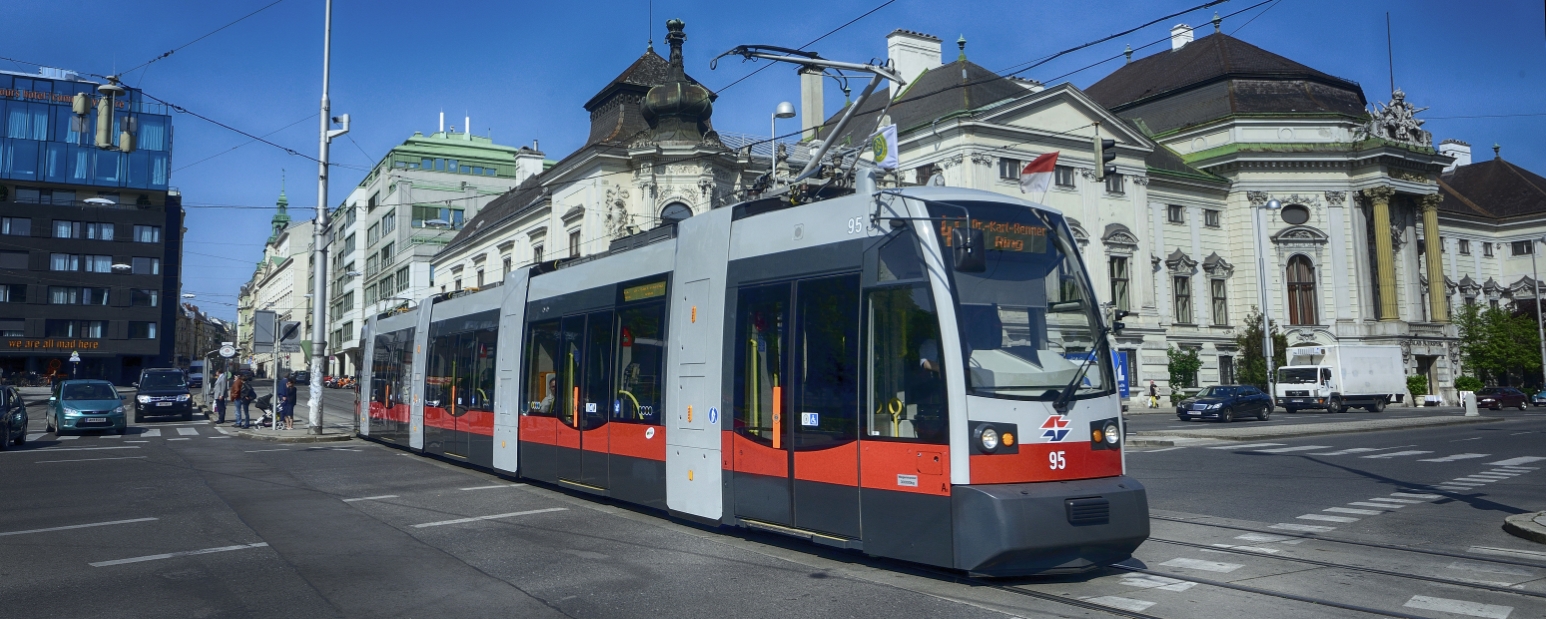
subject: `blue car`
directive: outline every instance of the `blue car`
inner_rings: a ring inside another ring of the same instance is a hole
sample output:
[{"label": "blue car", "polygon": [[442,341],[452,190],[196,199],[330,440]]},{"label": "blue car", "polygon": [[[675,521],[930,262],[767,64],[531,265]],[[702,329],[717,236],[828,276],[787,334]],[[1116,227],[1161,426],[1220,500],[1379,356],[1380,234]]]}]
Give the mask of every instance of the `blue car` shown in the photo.
[{"label": "blue car", "polygon": [[56,384],[50,397],[46,422],[47,428],[58,436],[70,431],[109,430],[121,435],[126,433],[127,426],[123,401],[112,383],[104,380],[82,379],[78,380],[66,380]]},{"label": "blue car", "polygon": [[1194,396],[1179,403],[1176,410],[1177,417],[1184,421],[1209,419],[1228,423],[1238,417],[1254,417],[1263,421],[1268,420],[1273,410],[1273,399],[1256,387],[1245,385],[1216,385],[1205,388]]}]

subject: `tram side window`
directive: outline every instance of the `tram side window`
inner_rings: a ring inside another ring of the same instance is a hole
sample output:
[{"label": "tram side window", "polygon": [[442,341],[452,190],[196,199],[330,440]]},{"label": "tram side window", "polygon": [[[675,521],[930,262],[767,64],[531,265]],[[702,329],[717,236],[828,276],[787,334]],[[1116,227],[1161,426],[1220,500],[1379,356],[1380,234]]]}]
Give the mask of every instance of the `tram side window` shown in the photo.
[{"label": "tram side window", "polygon": [[452,364],[455,356],[455,335],[445,335],[432,326],[427,345],[424,392],[424,407],[448,410],[454,404],[451,400],[451,389],[454,381]]},{"label": "tram side window", "polygon": [[626,308],[618,311],[619,333],[617,360],[617,397],[611,414],[614,421],[660,425],[661,389],[665,350],[664,330],[665,304],[654,303],[648,305]]},{"label": "tram side window", "polygon": [[796,447],[816,448],[857,440],[859,380],[859,276],[851,275],[802,281],[797,284],[797,351],[793,356],[798,387],[798,401],[794,403]]},{"label": "tram side window", "polygon": [[773,443],[781,429],[776,430],[773,417],[776,410],[782,416],[785,382],[783,372],[785,365],[786,332],[788,321],[790,291],[788,283],[741,289],[739,294],[737,327],[735,333],[736,364],[735,381],[735,430],[751,438]]},{"label": "tram side window", "polygon": [[866,432],[871,437],[903,439],[942,444],[948,442],[948,411],[938,321],[928,289],[923,284],[872,289],[867,292],[868,352],[871,373]]},{"label": "tram side window", "polygon": [[495,383],[497,354],[497,327],[487,327],[460,335],[464,346],[458,348],[464,352],[459,357],[458,379],[467,386],[466,396],[459,398],[472,410],[490,412],[494,410]]},{"label": "tram side window", "polygon": [[526,358],[527,372],[525,392],[528,396],[527,415],[554,416],[558,389],[557,362],[560,346],[560,324],[557,320],[531,324]]},{"label": "tram side window", "polygon": [[584,429],[593,429],[604,425],[608,419],[608,408],[613,402],[611,384],[611,374],[613,323],[614,317],[611,311],[590,314],[587,321],[583,360],[583,378],[579,381],[581,394],[580,405]]}]

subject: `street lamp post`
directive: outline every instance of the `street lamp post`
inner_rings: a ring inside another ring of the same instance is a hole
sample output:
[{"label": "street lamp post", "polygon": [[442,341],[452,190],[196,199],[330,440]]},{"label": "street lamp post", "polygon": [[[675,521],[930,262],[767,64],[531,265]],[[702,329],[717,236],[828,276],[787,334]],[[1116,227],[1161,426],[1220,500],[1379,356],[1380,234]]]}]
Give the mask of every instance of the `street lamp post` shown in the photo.
[{"label": "street lamp post", "polygon": [[793,118],[796,114],[794,107],[790,102],[785,101],[779,103],[770,118],[770,170],[772,165],[776,160],[776,141],[777,137],[776,120],[781,118],[784,119]]},{"label": "street lamp post", "polygon": [[1273,360],[1274,354],[1272,337],[1270,329],[1270,314],[1268,304],[1269,296],[1267,292],[1267,275],[1262,237],[1264,233],[1264,225],[1260,214],[1262,210],[1276,211],[1282,207],[1278,200],[1269,200],[1263,205],[1252,205],[1253,229],[1253,236],[1256,250],[1258,290],[1260,307],[1262,336],[1262,350],[1269,396],[1275,399],[1275,382],[1273,374]]},{"label": "street lamp post", "polygon": [[1546,324],[1543,320],[1541,309],[1541,294],[1539,277],[1536,262],[1536,242],[1546,243],[1546,237],[1531,240],[1532,279],[1534,286],[1535,300],[1538,328],[1538,338],[1540,345],[1540,353],[1542,361],[1543,383],[1543,389],[1546,389]]},{"label": "street lamp post", "polygon": [[[313,229],[313,271],[311,355],[310,370],[312,377],[322,376],[327,354],[326,323],[327,257],[326,241],[329,234],[328,187],[328,163],[331,140],[349,132],[349,116],[345,114],[335,117],[330,115],[329,85],[330,81],[331,19],[332,0],[325,1],[323,70],[320,110],[318,199]],[[322,394],[320,389],[309,389],[309,426],[312,434],[322,434]],[[341,125],[341,129],[335,130],[331,128],[334,123]]]}]

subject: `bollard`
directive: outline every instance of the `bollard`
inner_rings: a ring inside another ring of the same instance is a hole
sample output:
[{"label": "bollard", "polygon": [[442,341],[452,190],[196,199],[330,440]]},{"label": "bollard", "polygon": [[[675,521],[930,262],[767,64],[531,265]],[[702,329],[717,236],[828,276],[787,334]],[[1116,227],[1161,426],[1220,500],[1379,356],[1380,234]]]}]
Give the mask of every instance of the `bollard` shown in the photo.
[{"label": "bollard", "polygon": [[1477,401],[1475,392],[1469,391],[1461,391],[1459,394],[1463,410],[1465,416],[1479,416],[1477,405]]}]

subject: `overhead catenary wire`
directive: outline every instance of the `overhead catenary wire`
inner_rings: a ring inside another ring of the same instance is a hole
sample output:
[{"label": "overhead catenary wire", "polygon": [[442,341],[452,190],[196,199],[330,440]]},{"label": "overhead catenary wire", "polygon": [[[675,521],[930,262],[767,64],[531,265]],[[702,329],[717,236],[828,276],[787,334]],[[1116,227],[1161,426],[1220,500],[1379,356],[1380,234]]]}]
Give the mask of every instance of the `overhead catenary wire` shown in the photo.
[{"label": "overhead catenary wire", "polygon": [[[173,169],[172,172],[175,173],[200,164],[224,155],[253,143],[257,140],[249,140],[245,142],[214,154],[189,164],[184,165]],[[303,122],[316,118],[319,113],[313,113],[308,116],[291,123],[285,126],[265,134],[261,137],[266,138],[275,134],[283,131]]]},{"label": "overhead catenary wire", "polygon": [[[887,6],[893,3],[897,0],[888,0],[879,5],[797,48],[801,51],[837,32],[842,30]],[[764,65],[719,89],[717,93],[721,94],[726,90],[774,65],[770,63]]]},{"label": "overhead catenary wire", "polygon": [[285,1],[286,0],[276,0],[235,20],[177,47],[167,51],[141,64],[120,73],[120,78],[168,57],[181,50],[201,41]]}]

